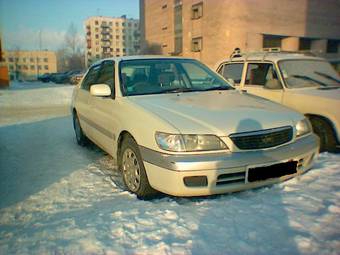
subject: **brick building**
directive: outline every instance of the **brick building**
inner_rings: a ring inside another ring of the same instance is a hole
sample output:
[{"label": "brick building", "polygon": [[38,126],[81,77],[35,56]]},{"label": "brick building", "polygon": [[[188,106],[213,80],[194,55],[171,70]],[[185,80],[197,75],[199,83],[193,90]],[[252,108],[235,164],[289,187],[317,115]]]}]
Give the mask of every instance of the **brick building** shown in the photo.
[{"label": "brick building", "polygon": [[291,0],[190,0],[140,0],[141,36],[141,46],[144,51],[169,55],[181,55],[198,59],[213,67],[217,61],[230,55],[236,46],[242,50],[252,51],[270,47],[279,47],[283,50],[295,51],[302,50],[313,51],[319,55],[331,59],[340,57],[340,0],[301,0],[297,1]]}]

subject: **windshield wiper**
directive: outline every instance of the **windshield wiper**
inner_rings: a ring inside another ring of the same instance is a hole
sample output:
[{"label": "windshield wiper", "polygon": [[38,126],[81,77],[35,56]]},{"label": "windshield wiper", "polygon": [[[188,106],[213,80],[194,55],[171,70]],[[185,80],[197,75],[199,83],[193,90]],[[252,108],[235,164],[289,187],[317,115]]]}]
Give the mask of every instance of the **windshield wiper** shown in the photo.
[{"label": "windshield wiper", "polygon": [[326,86],[328,85],[324,83],[311,77],[304,75],[293,75],[290,77],[298,78],[314,82],[322,86]]},{"label": "windshield wiper", "polygon": [[191,92],[198,91],[190,88],[170,88],[168,89],[162,90],[156,93],[176,93]]},{"label": "windshield wiper", "polygon": [[217,87],[213,87],[201,90],[199,91],[205,91],[220,90],[230,90],[231,88],[232,87],[224,86],[215,86]]},{"label": "windshield wiper", "polygon": [[338,83],[340,83],[340,80],[329,75],[328,74],[316,71],[314,73],[326,78],[334,81]]}]

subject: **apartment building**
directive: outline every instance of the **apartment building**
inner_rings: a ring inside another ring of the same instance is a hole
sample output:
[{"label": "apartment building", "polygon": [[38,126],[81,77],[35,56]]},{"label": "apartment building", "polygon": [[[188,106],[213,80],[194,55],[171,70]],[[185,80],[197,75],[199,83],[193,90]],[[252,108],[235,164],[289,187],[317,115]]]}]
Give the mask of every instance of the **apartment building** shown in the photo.
[{"label": "apartment building", "polygon": [[4,51],[4,59],[9,70],[10,79],[29,80],[36,80],[38,76],[47,73],[53,73],[57,72],[57,60],[56,53],[52,51],[17,51]]},{"label": "apartment building", "polygon": [[3,50],[2,40],[1,33],[0,35],[0,88],[6,87],[10,86],[9,85],[8,68],[5,62]]},{"label": "apartment building", "polygon": [[86,36],[87,47],[85,56],[87,65],[99,59],[107,57],[130,55],[138,54],[140,49],[140,43],[139,20],[127,18],[125,15],[117,18],[98,16],[88,18],[85,22]]},{"label": "apartment building", "polygon": [[141,36],[142,51],[170,55],[180,55],[198,59],[213,67],[218,60],[228,57],[236,47],[244,51],[255,51],[264,48],[280,48],[287,51],[312,51],[321,56],[331,59],[340,58],[340,2],[336,0],[301,0],[297,1],[291,0],[263,0],[259,1],[255,0],[140,0]]}]

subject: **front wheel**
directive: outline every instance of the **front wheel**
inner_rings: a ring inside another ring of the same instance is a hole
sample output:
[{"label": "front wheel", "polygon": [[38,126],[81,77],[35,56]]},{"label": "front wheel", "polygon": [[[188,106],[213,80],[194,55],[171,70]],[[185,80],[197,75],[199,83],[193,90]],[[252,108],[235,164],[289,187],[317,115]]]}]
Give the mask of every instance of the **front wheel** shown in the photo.
[{"label": "front wheel", "polygon": [[121,169],[124,183],[129,191],[136,194],[138,198],[144,199],[148,199],[154,197],[158,192],[152,188],[149,183],[144,166],[137,144],[134,139],[130,136],[126,136],[123,141],[120,149],[119,158],[119,168]]},{"label": "front wheel", "polygon": [[320,152],[327,151],[331,152],[335,152],[336,150],[336,139],[334,135],[333,130],[329,123],[325,120],[321,118],[315,117],[311,117],[308,119],[310,119],[313,129],[314,132],[319,136],[320,140]]}]

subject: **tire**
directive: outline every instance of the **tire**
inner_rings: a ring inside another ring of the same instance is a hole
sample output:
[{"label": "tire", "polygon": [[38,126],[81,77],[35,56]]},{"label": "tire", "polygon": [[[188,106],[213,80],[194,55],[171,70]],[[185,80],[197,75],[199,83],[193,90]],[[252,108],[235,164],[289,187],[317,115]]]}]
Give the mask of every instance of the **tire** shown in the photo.
[{"label": "tire", "polygon": [[88,140],[83,131],[80,125],[79,119],[76,113],[74,111],[73,116],[73,125],[76,137],[76,138],[78,145],[82,146],[86,146],[88,144]]},{"label": "tire", "polygon": [[336,138],[335,138],[333,130],[330,124],[325,120],[321,118],[317,117],[312,117],[308,118],[310,119],[313,129],[314,132],[319,136],[320,140],[320,152],[328,151],[329,152],[335,152],[336,150]]},{"label": "tire", "polygon": [[127,189],[131,192],[137,195],[138,198],[143,199],[150,199],[155,197],[159,193],[151,187],[149,183],[143,162],[139,151],[138,146],[134,139],[130,136],[126,135],[123,139],[121,147],[119,151],[118,161],[119,169],[121,170],[124,184]]}]

